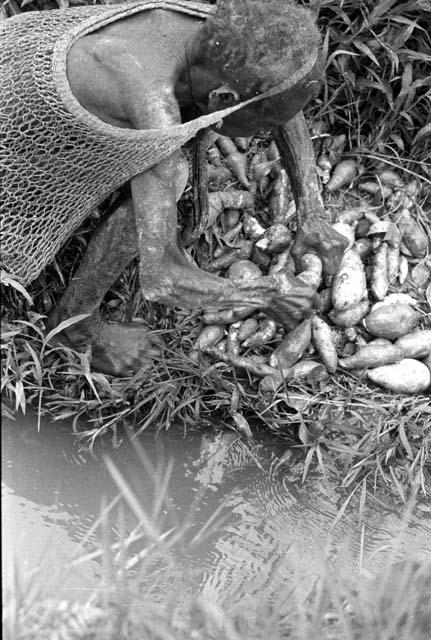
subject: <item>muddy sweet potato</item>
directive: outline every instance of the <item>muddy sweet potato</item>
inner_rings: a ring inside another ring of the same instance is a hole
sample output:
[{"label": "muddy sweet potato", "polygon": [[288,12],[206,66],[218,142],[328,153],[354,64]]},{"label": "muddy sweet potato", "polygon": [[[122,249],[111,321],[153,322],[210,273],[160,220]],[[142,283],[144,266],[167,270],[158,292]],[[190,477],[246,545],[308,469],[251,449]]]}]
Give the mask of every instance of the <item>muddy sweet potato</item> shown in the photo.
[{"label": "muddy sweet potato", "polygon": [[400,304],[392,304],[388,305],[384,305],[373,311],[364,319],[364,325],[367,331],[373,336],[386,338],[394,340],[412,331],[418,320],[418,314],[410,305]]},{"label": "muddy sweet potato", "polygon": [[371,286],[371,290],[374,296],[379,300],[383,299],[387,293],[389,285],[388,275],[387,256],[387,252],[388,248],[386,243],[384,241],[377,249],[374,254],[372,271]]},{"label": "muddy sweet potato", "polygon": [[348,243],[346,250],[351,249],[355,242],[355,233],[353,228],[348,224],[344,222],[338,222],[331,224],[332,228],[342,235],[347,239]]},{"label": "muddy sweet potato", "polygon": [[339,362],[340,366],[346,369],[353,369],[374,368],[383,365],[395,363],[403,359],[404,355],[402,350],[394,345],[390,344],[368,344],[368,345],[361,347],[356,353],[349,357],[340,360]]},{"label": "muddy sweet potato", "polygon": [[328,313],[329,317],[334,324],[341,327],[353,327],[358,324],[367,313],[369,308],[369,302],[367,298],[359,302],[356,306],[344,311],[338,311],[334,309]]},{"label": "muddy sweet potato", "polygon": [[345,252],[342,259],[339,269],[333,280],[332,287],[332,300],[334,309],[338,311],[344,311],[356,307],[361,300],[366,296],[367,290],[364,268],[360,257],[357,252],[352,249]]},{"label": "muddy sweet potato", "polygon": [[227,272],[227,276],[231,279],[235,279],[248,280],[259,278],[263,275],[258,265],[253,262],[249,260],[238,260],[231,264]]},{"label": "muddy sweet potato", "polygon": [[323,362],[330,373],[335,373],[338,363],[338,358],[332,330],[326,322],[317,316],[312,319],[311,328],[312,326],[312,341]]},{"label": "muddy sweet potato", "polygon": [[277,254],[285,250],[291,245],[292,239],[289,229],[283,224],[278,223],[272,225],[267,229],[262,237],[256,243],[256,248],[269,254]]},{"label": "muddy sweet potato", "polygon": [[322,271],[323,267],[321,259],[317,255],[310,253],[305,253],[300,260],[300,265],[303,270],[295,276],[307,285],[315,289],[319,287],[322,277]]},{"label": "muddy sweet potato", "polygon": [[201,351],[206,351],[210,347],[215,345],[223,338],[224,334],[224,327],[220,325],[207,325],[203,327],[196,341],[196,348]]},{"label": "muddy sweet potato", "polygon": [[431,329],[423,329],[404,335],[396,340],[395,345],[402,350],[406,358],[423,358],[431,354]]},{"label": "muddy sweet potato", "polygon": [[242,321],[241,325],[239,329],[238,338],[240,342],[244,342],[246,340],[256,332],[258,325],[258,321],[254,318],[248,318]]},{"label": "muddy sweet potato", "polygon": [[240,152],[234,142],[228,137],[219,135],[216,139],[215,143],[221,152],[227,164],[240,183],[247,188],[250,188],[250,183],[247,177],[247,159],[246,155]]},{"label": "muddy sweet potato", "polygon": [[423,258],[426,256],[428,249],[428,236],[422,228],[412,217],[408,209],[403,209],[399,214],[395,214],[395,220],[401,232],[403,242],[411,253],[416,258]]},{"label": "muddy sweet potato", "polygon": [[288,333],[275,350],[271,356],[269,362],[272,367],[284,369],[290,367],[298,361],[310,343],[311,339],[311,320],[307,319],[302,322],[294,329]]},{"label": "muddy sweet potato", "polygon": [[260,347],[269,342],[274,338],[276,331],[276,324],[274,320],[270,318],[266,318],[262,320],[257,331],[243,342],[243,346],[246,348],[255,348]]},{"label": "muddy sweet potato", "polygon": [[415,359],[405,358],[398,363],[378,367],[367,371],[367,376],[371,381],[384,388],[397,393],[419,393],[429,389],[431,382],[431,373],[427,366],[423,363]]},{"label": "muddy sweet potato", "polygon": [[346,159],[337,164],[330,180],[326,186],[326,189],[331,192],[335,191],[341,188],[341,187],[349,185],[357,175],[357,166],[354,160]]}]

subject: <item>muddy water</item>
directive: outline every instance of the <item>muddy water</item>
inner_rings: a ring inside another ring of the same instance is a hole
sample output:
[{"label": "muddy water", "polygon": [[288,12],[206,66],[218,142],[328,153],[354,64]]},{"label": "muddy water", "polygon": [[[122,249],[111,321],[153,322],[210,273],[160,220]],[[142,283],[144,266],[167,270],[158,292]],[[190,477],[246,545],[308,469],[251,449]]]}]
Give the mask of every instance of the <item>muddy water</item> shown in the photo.
[{"label": "muddy water", "polygon": [[[431,558],[431,507],[427,501],[420,502],[410,516],[383,496],[367,500],[365,509],[359,510],[359,496],[354,495],[343,516],[337,520],[337,514],[346,497],[337,485],[336,479],[314,472],[303,485],[301,479],[303,456],[287,451],[284,444],[269,438],[251,446],[230,433],[184,434],[179,427],[166,432],[145,432],[139,439],[147,457],[145,464],[125,433],[120,446],[108,439],[98,441],[91,454],[71,436],[71,426],[43,422],[38,434],[35,417],[19,417],[16,421],[4,420],[2,428],[2,550],[5,585],[11,579],[13,562],[27,575],[36,575],[35,581],[45,595],[84,599],[91,588],[99,586],[101,579],[100,557],[87,555],[99,547],[100,527],[96,526],[103,504],[112,506],[107,517],[110,541],[126,537],[139,525],[139,509],[119,495],[119,489],[103,459],[108,455],[146,514],[159,513],[160,532],[169,531],[173,534],[186,524],[189,528],[175,552],[179,559],[173,576],[167,571],[160,591],[177,590],[180,581],[182,593],[192,590],[213,601],[253,599],[253,594],[276,591],[294,581],[303,598],[310,594],[325,557],[329,557],[333,568],[348,580],[355,581],[358,575],[373,576],[400,558]],[[167,501],[156,505],[161,486],[169,476]],[[138,541],[131,549],[130,565],[137,563],[140,545]],[[124,519],[118,519],[119,505]]]}]

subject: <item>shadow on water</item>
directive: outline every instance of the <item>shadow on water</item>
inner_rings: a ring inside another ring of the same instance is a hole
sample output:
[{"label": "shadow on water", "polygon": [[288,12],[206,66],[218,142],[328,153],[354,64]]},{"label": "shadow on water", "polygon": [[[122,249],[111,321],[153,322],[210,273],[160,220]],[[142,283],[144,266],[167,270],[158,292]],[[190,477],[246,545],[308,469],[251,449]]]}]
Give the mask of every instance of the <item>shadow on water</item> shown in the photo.
[{"label": "shadow on water", "polygon": [[92,455],[71,434],[70,425],[44,422],[38,434],[35,417],[18,417],[16,421],[4,420],[2,430],[2,548],[5,583],[11,577],[12,557],[23,571],[38,570],[45,594],[74,599],[87,597],[89,590],[100,585],[101,566],[97,557],[70,565],[72,560],[89,553],[97,547],[100,532],[94,525],[99,518],[102,504],[123,504],[124,524],[121,533],[114,517],[109,520],[111,541],[131,533],[138,524],[136,513],[122,497],[102,458],[108,455],[146,513],[151,514],[158,499],[158,488],[169,475],[169,500],[161,506],[164,530],[175,530],[186,524],[187,531],[177,552],[180,561],[174,575],[166,571],[159,585],[162,594],[193,590],[213,602],[253,600],[253,596],[295,584],[296,595],[305,598],[312,590],[325,558],[329,560],[335,571],[353,584],[359,575],[373,578],[390,563],[402,559],[431,558],[431,510],[429,504],[420,504],[408,518],[399,507],[371,496],[359,509],[360,497],[355,495],[341,518],[336,518],[345,497],[334,478],[315,472],[302,484],[303,455],[285,451],[283,443],[270,438],[250,445],[232,433],[194,433],[184,436],[180,428],[158,433],[144,432],[139,439],[148,459],[146,470],[137,451],[125,435],[122,445],[115,448],[109,439],[97,441]]}]

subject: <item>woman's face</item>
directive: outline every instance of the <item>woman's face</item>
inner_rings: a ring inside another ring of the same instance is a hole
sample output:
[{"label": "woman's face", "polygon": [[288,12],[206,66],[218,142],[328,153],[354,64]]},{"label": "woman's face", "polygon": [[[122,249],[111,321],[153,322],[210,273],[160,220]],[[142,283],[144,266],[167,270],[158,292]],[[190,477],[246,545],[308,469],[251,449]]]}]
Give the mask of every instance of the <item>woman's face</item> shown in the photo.
[{"label": "woman's face", "polygon": [[281,126],[295,116],[298,112],[302,110],[312,95],[312,88],[304,85],[305,86],[297,86],[282,93],[246,106],[223,119],[223,123],[220,128],[214,127],[217,132],[230,137],[248,137],[254,134],[260,129],[269,130],[277,126]]}]

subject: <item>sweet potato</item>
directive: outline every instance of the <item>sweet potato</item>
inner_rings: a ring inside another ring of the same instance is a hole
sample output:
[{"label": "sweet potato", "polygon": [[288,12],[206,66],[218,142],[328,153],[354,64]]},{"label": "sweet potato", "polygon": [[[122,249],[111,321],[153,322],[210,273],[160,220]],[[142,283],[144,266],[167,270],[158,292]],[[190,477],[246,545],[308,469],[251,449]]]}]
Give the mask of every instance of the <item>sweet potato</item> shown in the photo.
[{"label": "sweet potato", "polygon": [[254,318],[248,318],[242,322],[239,329],[238,338],[240,342],[244,342],[246,340],[256,332],[258,325],[258,321]]},{"label": "sweet potato", "polygon": [[393,225],[393,223],[387,220],[379,220],[378,222],[374,222],[370,227],[367,233],[368,236],[379,235],[385,236],[390,230]]},{"label": "sweet potato", "polygon": [[431,381],[431,373],[427,366],[423,363],[415,359],[405,358],[398,363],[379,367],[367,371],[367,376],[371,381],[384,388],[397,393],[417,393],[425,391],[430,387]]},{"label": "sweet potato", "polygon": [[285,379],[292,380],[298,380],[311,378],[314,380],[322,380],[327,378],[327,370],[321,363],[311,360],[301,360],[294,365],[293,365]]},{"label": "sweet potato", "polygon": [[254,348],[262,346],[267,343],[271,341],[275,335],[276,331],[276,324],[274,320],[270,318],[266,318],[260,322],[259,328],[254,335],[250,336],[243,343],[244,348]]},{"label": "sweet potato", "polygon": [[332,331],[328,324],[322,319],[316,316],[312,320],[311,327],[312,325],[312,339],[313,343],[321,357],[323,362],[330,373],[334,373],[337,369],[338,359]]},{"label": "sweet potato", "polygon": [[296,277],[301,280],[310,287],[317,289],[321,283],[322,273],[322,261],[316,254],[306,253],[301,258],[300,263],[303,270]]},{"label": "sweet potato", "polygon": [[414,198],[419,195],[421,190],[421,186],[419,182],[415,179],[411,179],[407,184],[405,188],[406,193],[410,198]]},{"label": "sweet potato", "polygon": [[348,240],[348,245],[346,250],[351,249],[355,241],[355,233],[353,229],[349,224],[341,222],[337,222],[331,225],[333,229],[343,236]]},{"label": "sweet potato", "polygon": [[375,338],[368,343],[368,345],[392,345],[392,342],[389,340],[385,338]]},{"label": "sweet potato", "polygon": [[262,195],[266,191],[269,185],[269,175],[273,167],[275,161],[269,160],[265,151],[255,153],[251,160],[249,168],[249,174]]},{"label": "sweet potato", "polygon": [[301,361],[281,372],[280,371],[266,376],[262,379],[259,386],[261,391],[276,391],[283,383],[283,381],[302,380],[306,380],[310,379],[315,380],[323,380],[327,378],[328,374],[324,366],[318,362],[310,360],[301,360]]},{"label": "sweet potato", "polygon": [[245,318],[255,311],[255,307],[244,306],[240,306],[235,308],[218,311],[208,311],[204,313],[202,319],[207,324],[230,324],[238,320]]},{"label": "sweet potato", "polygon": [[360,221],[363,217],[364,210],[363,207],[355,207],[353,208],[349,208],[344,210],[336,216],[336,221],[341,223],[351,225]]},{"label": "sweet potato", "polygon": [[369,301],[365,299],[359,302],[356,306],[350,309],[343,311],[338,311],[334,309],[328,314],[332,322],[338,326],[345,327],[352,327],[359,323],[362,318],[367,314],[369,307]]},{"label": "sweet potato", "polygon": [[354,355],[340,360],[339,363],[341,367],[348,369],[374,368],[379,366],[398,362],[403,359],[404,355],[402,350],[394,345],[390,344],[381,345],[369,344],[359,349]]},{"label": "sweet potato", "polygon": [[245,236],[250,239],[256,240],[262,237],[265,233],[265,229],[259,222],[255,217],[245,213],[243,217],[243,227]]},{"label": "sweet potato", "polygon": [[271,254],[280,253],[290,246],[292,239],[291,233],[284,224],[277,223],[272,225],[266,230],[264,235],[256,243],[256,247],[266,253]]},{"label": "sweet potato", "polygon": [[248,260],[239,260],[231,264],[227,272],[227,276],[232,279],[232,278],[244,280],[249,280],[259,278],[263,275],[258,265]]},{"label": "sweet potato", "polygon": [[342,311],[353,308],[363,299],[367,291],[365,274],[361,258],[352,248],[344,253],[339,269],[333,280],[332,287],[332,300],[334,309],[338,311]]},{"label": "sweet potato", "polygon": [[383,299],[372,306],[371,311],[372,312],[382,307],[382,306],[402,304],[411,305],[409,306],[415,307],[418,305],[418,301],[414,298],[408,294],[404,293],[393,293],[388,295]]},{"label": "sweet potato", "polygon": [[211,146],[210,146],[207,152],[208,160],[210,164],[216,167],[218,167],[222,165],[221,155],[218,149],[213,145]]},{"label": "sweet potato", "polygon": [[409,265],[406,256],[400,254],[399,265],[398,280],[400,284],[404,284],[407,279],[409,271]]},{"label": "sweet potato", "polygon": [[388,244],[387,255],[387,277],[389,284],[394,283],[397,277],[399,269],[400,253],[401,235],[397,226],[392,223],[390,230],[386,235],[386,239]]},{"label": "sweet potato", "polygon": [[363,182],[358,185],[358,189],[372,195],[379,195],[385,200],[392,195],[392,190],[389,186],[381,184],[376,182],[366,181],[368,182]]},{"label": "sweet potato", "polygon": [[203,327],[196,341],[195,347],[201,351],[206,351],[210,347],[215,345],[223,338],[224,334],[224,327],[220,325],[212,325],[208,324],[207,326]]},{"label": "sweet potato", "polygon": [[329,156],[324,152],[323,152],[318,155],[316,162],[317,166],[324,171],[330,171],[333,165],[331,163],[329,159]]},{"label": "sweet potato", "polygon": [[207,169],[208,190],[213,192],[221,189],[228,181],[232,179],[232,174],[229,168],[221,166],[215,166],[209,163],[208,162]]},{"label": "sweet potato", "polygon": [[383,299],[387,293],[389,285],[387,270],[387,245],[384,241],[375,252],[373,262],[371,285],[371,290],[374,296],[379,300]]},{"label": "sweet potato", "polygon": [[380,171],[379,171],[377,175],[382,184],[395,188],[402,189],[404,188],[404,183],[400,176],[394,171],[390,169],[385,169]]},{"label": "sweet potato", "polygon": [[364,320],[364,325],[369,333],[377,337],[382,337],[394,340],[410,332],[418,322],[418,314],[410,305],[400,304],[392,304],[388,305],[384,305],[370,313]]},{"label": "sweet potato", "polygon": [[238,224],[240,217],[240,213],[238,209],[228,208],[224,211],[222,220],[223,228],[229,230],[233,228]]},{"label": "sweet potato", "polygon": [[253,209],[254,205],[254,199],[252,194],[246,191],[234,190],[233,189],[228,191],[216,191],[208,194],[208,218],[206,222],[206,228],[210,228],[216,221],[225,208],[242,209]]},{"label": "sweet potato", "polygon": [[336,191],[342,187],[350,184],[357,175],[357,166],[355,161],[347,159],[340,162],[335,168],[332,176],[330,180],[326,186],[326,189],[330,192]]},{"label": "sweet potato", "polygon": [[210,347],[207,352],[210,355],[215,359],[226,363],[237,368],[243,369],[254,375],[261,376],[272,375],[278,372],[277,370],[263,363],[256,362],[256,361],[249,358],[231,355],[231,354],[222,352],[215,347]]},{"label": "sweet potato", "polygon": [[248,189],[250,185],[247,175],[247,156],[239,152],[237,147],[233,141],[228,137],[219,135],[215,141],[217,146],[223,155],[226,162],[240,183]]},{"label": "sweet potato", "polygon": [[340,162],[341,156],[342,153],[346,144],[347,139],[345,134],[341,134],[332,137],[330,144],[325,147],[328,151],[328,155],[331,166],[334,166]]},{"label": "sweet potato", "polygon": [[431,329],[425,329],[423,330],[419,330],[405,335],[396,340],[395,345],[399,347],[403,351],[405,358],[422,358],[431,354]]},{"label": "sweet potato", "polygon": [[306,319],[300,323],[297,327],[288,333],[272,354],[269,361],[270,365],[277,369],[280,367],[283,369],[290,367],[299,360],[311,341],[311,319]]},{"label": "sweet potato", "polygon": [[237,321],[239,322],[232,323],[229,327],[227,339],[227,350],[229,354],[236,356],[239,354],[240,349],[239,334],[239,329],[241,325],[241,321]]},{"label": "sweet potato", "polygon": [[428,238],[426,233],[412,217],[408,209],[403,209],[399,214],[395,214],[396,218],[396,222],[401,232],[403,242],[411,253],[416,258],[423,258],[426,256],[428,249]]},{"label": "sweet potato", "polygon": [[207,270],[216,270],[226,268],[226,269],[239,260],[246,259],[250,256],[253,248],[253,244],[252,241],[246,240],[240,240],[237,247],[226,247],[222,254],[207,265]]},{"label": "sweet potato", "polygon": [[289,180],[286,172],[284,169],[280,169],[277,173],[276,177],[273,183],[269,203],[269,207],[272,224],[281,224],[286,225],[294,216],[296,212],[296,207],[294,202],[291,197]]}]

